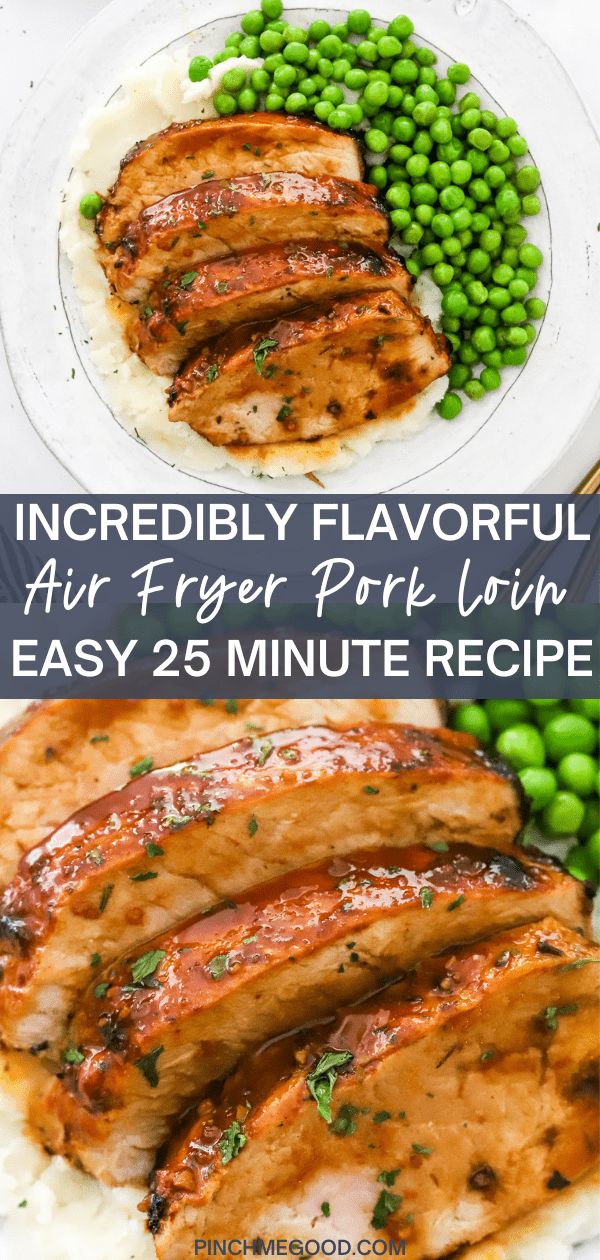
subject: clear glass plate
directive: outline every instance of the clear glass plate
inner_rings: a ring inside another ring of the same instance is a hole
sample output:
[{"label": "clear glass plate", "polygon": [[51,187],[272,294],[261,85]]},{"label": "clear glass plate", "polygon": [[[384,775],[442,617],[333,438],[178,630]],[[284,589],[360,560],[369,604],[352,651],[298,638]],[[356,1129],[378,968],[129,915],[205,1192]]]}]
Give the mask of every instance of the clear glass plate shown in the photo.
[{"label": "clear glass plate", "polygon": [[[467,60],[489,106],[516,117],[543,175],[544,212],[531,221],[533,237],[546,254],[539,280],[549,307],[525,367],[503,373],[502,389],[468,406],[453,424],[435,418],[423,431],[408,439],[382,443],[346,470],[325,475],[327,492],[523,493],[559,460],[595,401],[600,381],[597,344],[600,321],[600,235],[597,230],[600,181],[600,147],[591,122],[564,69],[534,31],[501,0],[412,0],[408,7],[420,39],[440,51],[440,59]],[[9,190],[0,213],[1,238],[8,243],[1,262],[0,312],[9,365],[23,404],[41,437],[70,471],[91,491],[201,492],[211,490],[301,493],[316,489],[304,476],[265,481],[245,477],[231,466],[199,475],[167,461],[132,436],[104,400],[105,384],[91,363],[68,264],[58,246],[59,199],[69,177],[69,149],[80,118],[89,107],[99,108],[118,91],[123,75],[163,49],[192,43],[196,50],[215,51],[236,23],[236,0],[201,0],[200,4],[169,0],[115,0],[80,33],[35,92],[13,130],[1,162],[2,187]],[[370,7],[376,19],[389,20],[398,10],[397,0],[376,0]],[[341,10],[286,8],[304,24],[317,13],[341,19]]]}]

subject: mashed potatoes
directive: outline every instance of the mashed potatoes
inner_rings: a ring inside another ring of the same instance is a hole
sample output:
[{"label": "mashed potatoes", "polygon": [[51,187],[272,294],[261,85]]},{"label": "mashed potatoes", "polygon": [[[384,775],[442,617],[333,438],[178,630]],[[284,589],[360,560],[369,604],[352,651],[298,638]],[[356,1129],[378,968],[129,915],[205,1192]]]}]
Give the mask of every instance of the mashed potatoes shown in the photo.
[{"label": "mashed potatoes", "polygon": [[[116,178],[120,159],[136,141],[177,121],[214,116],[211,97],[229,63],[222,63],[211,71],[210,79],[192,85],[188,76],[189,52],[161,53],[128,76],[119,94],[104,107],[87,115],[80,125],[72,155],[73,170],[65,193],[60,239],[63,252],[70,262],[75,301],[79,308],[73,316],[82,318],[90,358],[100,379],[101,392],[118,419],[135,436],[167,461],[189,472],[203,473],[232,464],[245,474],[275,477],[345,468],[368,453],[377,441],[410,437],[430,421],[434,405],[447,391],[446,377],[433,383],[407,407],[403,420],[366,423],[344,434],[309,444],[301,442],[250,448],[237,455],[223,447],[216,448],[184,424],[168,422],[165,392],[171,380],[153,375],[126,346],[119,323],[108,306],[108,285],[97,259],[93,226],[81,219],[78,208],[81,195],[92,190],[105,191]],[[423,312],[437,325],[440,314],[440,292],[428,276],[419,278],[415,296]],[[263,63],[242,58],[240,62],[250,69]]]}]

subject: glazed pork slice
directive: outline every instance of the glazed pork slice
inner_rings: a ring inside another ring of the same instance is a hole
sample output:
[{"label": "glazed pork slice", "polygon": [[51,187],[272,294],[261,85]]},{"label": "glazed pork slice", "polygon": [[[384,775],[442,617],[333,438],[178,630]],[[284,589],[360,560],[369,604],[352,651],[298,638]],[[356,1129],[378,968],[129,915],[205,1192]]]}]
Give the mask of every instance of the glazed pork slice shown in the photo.
[{"label": "glazed pork slice", "polygon": [[273,247],[245,254],[243,258],[225,258],[202,266],[192,281],[185,277],[152,295],[143,315],[135,314],[128,330],[129,344],[147,366],[157,373],[172,376],[195,347],[237,325],[273,319],[282,314],[314,302],[321,303],[367,291],[392,290],[409,301],[413,283],[412,278],[395,255],[387,251],[380,253],[337,245],[317,246],[291,244]]},{"label": "glazed pork slice", "polygon": [[21,859],[17,875],[0,897],[0,966],[0,1029],[4,1043],[20,1048],[47,1043],[52,1054],[78,995],[89,983],[90,958],[98,953],[107,965],[118,956],[225,898],[297,866],[391,843],[405,847],[420,841],[470,841],[510,850],[521,821],[520,798],[513,775],[503,766],[490,762],[472,738],[453,732],[368,724],[349,730],[309,727],[243,739],[211,753],[133,779],[129,785],[83,809]]},{"label": "glazed pork slice", "polygon": [[208,181],[170,196],[146,208],[132,224],[115,250],[101,257],[109,280],[120,297],[130,302],[144,301],[155,287],[171,278],[184,275],[192,277],[205,262],[278,243],[309,241],[356,244],[373,249],[385,247],[390,232],[387,215],[377,190],[371,185],[328,176],[310,177],[290,172],[261,173]]},{"label": "glazed pork slice", "polygon": [[75,1159],[96,1176],[117,1184],[148,1177],[156,1150],[168,1136],[172,1122],[212,1082],[226,1075],[247,1051],[291,1027],[320,1019],[342,1003],[356,1000],[433,953],[498,929],[553,914],[577,928],[587,921],[583,887],[545,859],[527,860],[473,846],[454,845],[438,851],[422,846],[357,853],[286,874],[275,881],[244,893],[240,900],[143,945],[143,954],[132,954],[108,970],[94,968],[94,978],[69,1029],[62,1079],[54,1083],[43,1103],[37,1098],[31,1120],[52,1150]]},{"label": "glazed pork slice", "polygon": [[406,981],[347,1011],[315,1036],[288,1038],[245,1060],[217,1098],[203,1101],[190,1128],[177,1135],[154,1181],[147,1208],[160,1260],[185,1260],[196,1238],[329,1239],[404,1241],[412,1260],[433,1260],[481,1239],[513,1219],[557,1197],[563,1187],[586,1173],[598,1159],[597,1033],[600,950],[550,917],[532,926],[520,927],[422,964]]},{"label": "glazed pork slice", "polygon": [[118,178],[109,192],[97,221],[98,236],[104,247],[112,247],[124,234],[128,225],[145,208],[166,196],[207,179],[223,179],[260,172],[289,171],[311,176],[334,176],[360,181],[363,176],[363,164],[358,141],[347,134],[343,135],[308,119],[269,113],[256,114],[174,124],[136,144],[122,160]]},{"label": "glazed pork slice", "polygon": [[370,420],[398,418],[412,398],[449,370],[450,362],[445,339],[435,334],[430,322],[392,289],[341,300],[329,308],[291,316],[249,332],[241,328],[237,335],[223,337],[199,353],[181,370],[168,394],[170,420],[185,422],[216,446],[293,442],[331,436]]},{"label": "glazed pork slice", "polygon": [[370,720],[411,723],[415,725],[436,726],[443,720],[438,703],[428,700],[213,700],[206,704],[193,699],[135,700],[80,699],[47,701],[33,705],[0,733],[0,886],[12,878],[21,855],[58,827],[65,818],[89,802],[122,786],[137,765],[162,766],[223,745],[252,732],[256,735],[303,722],[347,726]]}]

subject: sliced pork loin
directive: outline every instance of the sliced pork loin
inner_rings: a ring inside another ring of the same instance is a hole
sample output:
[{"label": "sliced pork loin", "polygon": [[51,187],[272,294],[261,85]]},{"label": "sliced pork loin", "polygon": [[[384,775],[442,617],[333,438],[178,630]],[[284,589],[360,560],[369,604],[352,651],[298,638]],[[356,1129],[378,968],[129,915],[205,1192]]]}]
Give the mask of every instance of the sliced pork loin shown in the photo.
[{"label": "sliced pork loin", "polygon": [[295,866],[393,843],[404,847],[422,841],[465,841],[509,849],[521,823],[520,798],[511,772],[490,762],[471,737],[448,731],[368,724],[346,731],[309,727],[240,740],[219,750],[133,779],[126,787],[85,808],[21,859],[17,875],[0,898],[3,979],[0,984],[0,1028],[4,1042],[18,1048],[46,1042],[53,1053],[79,992],[88,984],[91,955],[99,954],[106,964],[158,933],[249,887]]},{"label": "sliced pork loin", "polygon": [[331,302],[339,297],[369,291],[391,290],[410,300],[413,281],[398,257],[387,251],[381,253],[333,244],[328,246],[287,244],[245,254],[242,266],[238,258],[225,258],[202,266],[193,280],[185,277],[152,295],[143,315],[134,312],[128,331],[129,344],[148,367],[160,374],[173,375],[194,348],[238,325],[269,319],[311,303]]},{"label": "sliced pork loin", "polygon": [[128,779],[131,768],[143,763],[160,766],[204,752],[253,732],[257,734],[304,722],[348,726],[367,720],[408,722],[433,727],[443,720],[438,703],[428,700],[213,700],[207,705],[194,700],[85,700],[55,700],[33,705],[0,733],[0,886],[13,877],[19,857],[83,805],[120,787]]},{"label": "sliced pork loin", "polygon": [[143,301],[156,286],[171,277],[191,275],[205,262],[273,244],[303,241],[344,242],[370,248],[385,247],[389,234],[388,218],[377,191],[370,185],[327,176],[311,177],[289,172],[262,173],[208,181],[165,198],[141,212],[114,251],[101,256],[108,277],[119,296],[130,302]]},{"label": "sliced pork loin", "polygon": [[109,970],[94,967],[94,978],[69,1029],[61,1079],[52,1086],[42,1105],[37,1097],[31,1120],[51,1149],[80,1161],[89,1171],[113,1184],[146,1178],[174,1120],[212,1082],[228,1073],[244,1054],[268,1038],[328,1014],[343,1002],[353,1001],[433,953],[498,929],[553,914],[577,928],[586,923],[586,900],[582,886],[546,859],[526,860],[474,846],[442,846],[443,852],[421,847],[362,852],[293,872],[245,893],[240,900],[150,942]]},{"label": "sliced pork loin", "polygon": [[258,113],[236,116],[235,120],[223,118],[174,124],[136,144],[122,160],[119,175],[108,195],[96,222],[99,239],[106,248],[113,248],[143,209],[166,196],[197,184],[204,179],[224,179],[257,172],[290,171],[310,176],[336,176],[352,180],[362,180],[363,166],[359,144],[351,135],[336,133],[314,121],[280,114]]},{"label": "sliced pork loin", "polygon": [[194,357],[176,378],[168,394],[170,420],[184,421],[215,445],[239,445],[292,442],[331,436],[371,420],[399,418],[412,398],[449,370],[450,362],[445,339],[435,334],[430,322],[392,289],[335,302],[332,306],[286,318],[250,331],[244,329],[218,340]]},{"label": "sliced pork loin", "polygon": [[423,964],[406,981],[349,1010],[316,1036],[287,1038],[244,1061],[217,1098],[204,1100],[191,1127],[177,1135],[154,1181],[147,1208],[160,1260],[187,1260],[195,1238],[330,1239],[404,1241],[413,1260],[433,1260],[481,1238],[528,1211],[555,1198],[565,1186],[587,1172],[598,1158],[597,1047],[598,948],[551,918],[529,927],[520,927]]}]

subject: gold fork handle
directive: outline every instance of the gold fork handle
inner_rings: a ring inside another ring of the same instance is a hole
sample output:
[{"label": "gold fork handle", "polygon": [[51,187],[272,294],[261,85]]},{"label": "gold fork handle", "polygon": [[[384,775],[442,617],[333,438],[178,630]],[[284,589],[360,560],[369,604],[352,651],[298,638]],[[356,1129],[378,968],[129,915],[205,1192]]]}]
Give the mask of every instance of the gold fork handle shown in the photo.
[{"label": "gold fork handle", "polygon": [[596,463],[587,473],[575,489],[575,493],[580,494],[594,494],[599,492],[600,488],[600,458]]}]

